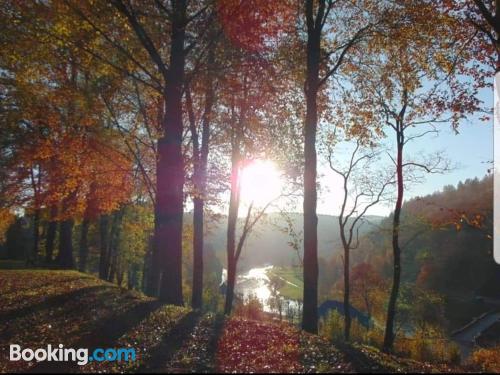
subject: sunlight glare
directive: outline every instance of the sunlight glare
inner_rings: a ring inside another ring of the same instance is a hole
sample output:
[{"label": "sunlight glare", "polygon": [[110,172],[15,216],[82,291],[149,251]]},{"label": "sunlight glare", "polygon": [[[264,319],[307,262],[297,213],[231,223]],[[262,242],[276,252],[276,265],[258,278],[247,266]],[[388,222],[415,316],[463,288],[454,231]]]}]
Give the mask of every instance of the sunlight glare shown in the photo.
[{"label": "sunlight glare", "polygon": [[283,186],[283,182],[281,174],[272,161],[266,160],[256,160],[249,164],[242,170],[241,179],[241,199],[243,204],[248,205],[253,201],[255,206],[264,206],[276,198],[280,196]]}]

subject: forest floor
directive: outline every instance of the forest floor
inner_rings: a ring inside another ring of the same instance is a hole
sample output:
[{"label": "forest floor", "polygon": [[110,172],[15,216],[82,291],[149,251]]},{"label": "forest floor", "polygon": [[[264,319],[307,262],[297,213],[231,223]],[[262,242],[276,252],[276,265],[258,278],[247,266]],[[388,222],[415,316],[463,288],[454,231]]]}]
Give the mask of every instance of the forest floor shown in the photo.
[{"label": "forest floor", "polygon": [[[355,346],[335,347],[323,338],[304,333],[287,323],[251,320],[238,317],[226,319],[217,315],[196,313],[186,308],[164,305],[139,293],[125,290],[92,276],[72,271],[27,270],[0,270],[0,372],[206,372],[427,372],[464,371],[460,369],[415,362],[383,354],[372,348]],[[39,362],[9,361],[9,344],[17,344],[24,348],[46,348],[48,344],[55,346],[62,344],[67,348],[97,348],[136,348],[137,361],[121,362],[93,362],[80,366],[74,362]]]}]

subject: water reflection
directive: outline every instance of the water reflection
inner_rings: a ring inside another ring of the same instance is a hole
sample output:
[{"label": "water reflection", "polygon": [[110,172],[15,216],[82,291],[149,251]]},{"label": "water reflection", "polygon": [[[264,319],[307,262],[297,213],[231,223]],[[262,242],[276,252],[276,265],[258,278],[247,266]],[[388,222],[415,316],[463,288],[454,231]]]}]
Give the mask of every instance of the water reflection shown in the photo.
[{"label": "water reflection", "polygon": [[[271,265],[260,267],[256,267],[249,270],[249,271],[238,276],[235,287],[235,292],[241,300],[246,301],[251,297],[256,298],[260,301],[263,307],[264,311],[272,313],[280,314],[292,321],[298,320],[301,310],[301,304],[299,301],[289,300],[279,295],[279,292],[273,292],[268,274],[268,272],[275,267]],[[227,276],[227,270],[223,268],[222,283],[225,283]]]}]

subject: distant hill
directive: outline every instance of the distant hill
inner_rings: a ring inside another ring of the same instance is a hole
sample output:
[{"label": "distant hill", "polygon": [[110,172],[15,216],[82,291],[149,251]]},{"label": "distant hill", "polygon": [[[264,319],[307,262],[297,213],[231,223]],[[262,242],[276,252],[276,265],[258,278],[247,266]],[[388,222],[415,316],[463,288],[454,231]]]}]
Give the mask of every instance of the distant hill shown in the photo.
[{"label": "distant hill", "polygon": [[[402,249],[402,282],[436,291],[446,296],[448,317],[453,327],[457,328],[474,316],[490,309],[489,305],[476,303],[477,292],[487,286],[492,289],[488,293],[497,294],[500,286],[491,281],[499,280],[500,268],[493,259],[493,180],[492,176],[487,176],[482,179],[469,179],[454,186],[445,186],[442,190],[429,195],[409,200],[403,205],[400,242]],[[365,235],[358,250],[353,255],[353,263],[368,262],[388,280],[392,277],[391,216],[381,221],[378,228]]]},{"label": "distant hill", "polygon": [[[244,269],[267,264],[272,264],[278,266],[287,266],[298,263],[297,253],[292,248],[289,243],[292,239],[284,229],[288,227],[287,220],[281,215],[277,213],[270,213],[257,224],[248,239],[243,252],[240,266]],[[336,252],[340,250],[340,240],[337,216],[318,215],[318,251],[321,258],[329,259]],[[224,265],[226,261],[225,249],[226,243],[226,217],[222,217],[219,221],[209,223],[210,229],[206,239],[207,246],[211,247]],[[295,232],[301,234],[303,226],[303,216],[299,213],[287,213]],[[367,216],[367,221],[374,224],[378,223],[384,218],[377,216]],[[360,229],[360,235],[368,232],[373,227],[365,224]],[[239,228],[243,226],[243,219],[240,219]],[[186,222],[191,222],[191,215],[189,215]]]}]

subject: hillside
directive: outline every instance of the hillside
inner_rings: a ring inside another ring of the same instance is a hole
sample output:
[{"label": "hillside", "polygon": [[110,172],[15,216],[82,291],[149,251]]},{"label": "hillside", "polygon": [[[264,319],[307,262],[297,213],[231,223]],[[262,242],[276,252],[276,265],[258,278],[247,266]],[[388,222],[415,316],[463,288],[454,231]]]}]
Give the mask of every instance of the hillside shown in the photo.
[{"label": "hillside", "polygon": [[[453,186],[447,186],[442,190],[426,196],[415,198],[405,202],[402,212],[401,237],[402,255],[402,281],[412,289],[416,286],[439,293],[445,297],[446,316],[449,330],[457,329],[478,315],[491,309],[489,305],[480,303],[476,298],[478,292],[493,279],[497,279],[500,274],[500,266],[495,263],[492,254],[493,206],[493,176],[487,176],[481,180],[470,179]],[[392,277],[392,258],[390,240],[392,217],[381,220],[378,228],[366,234],[362,240],[360,248],[354,255],[355,263],[366,262],[378,269],[387,281]],[[498,292],[498,286],[494,289]]]},{"label": "hillside", "polygon": [[[289,324],[236,317],[225,320],[215,315],[202,315],[185,308],[162,305],[155,300],[134,292],[130,292],[87,275],[72,271],[11,270],[0,272],[0,283],[2,290],[0,301],[0,372],[19,372],[29,370],[33,372],[166,372],[266,372],[290,371],[295,372],[351,372],[355,371],[390,372],[410,371],[427,372],[452,370],[445,366],[434,366],[380,354],[376,350],[364,347],[336,348],[322,338],[302,333]],[[137,349],[137,360],[129,362],[93,362],[80,366],[72,362],[12,362],[8,360],[8,346],[13,342],[24,348],[42,348],[50,344],[62,344],[66,347],[83,348],[131,347]]]}]

